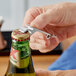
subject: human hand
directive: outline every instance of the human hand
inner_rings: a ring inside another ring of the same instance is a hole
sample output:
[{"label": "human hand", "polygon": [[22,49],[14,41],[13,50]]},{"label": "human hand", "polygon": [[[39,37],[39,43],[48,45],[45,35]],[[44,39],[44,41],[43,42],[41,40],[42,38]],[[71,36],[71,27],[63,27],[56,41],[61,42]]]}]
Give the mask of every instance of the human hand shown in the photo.
[{"label": "human hand", "polygon": [[30,40],[30,47],[33,49],[40,50],[42,52],[47,52],[53,49],[63,40],[76,35],[76,3],[59,3],[61,4],[50,5],[52,6],[38,7],[32,8],[27,11],[25,16],[23,25],[28,24],[30,24],[32,26],[47,32],[51,34],[54,34],[58,37],[56,38],[51,38],[47,40],[45,35],[39,32],[34,33],[31,37]]},{"label": "human hand", "polygon": [[0,50],[3,50],[7,45],[6,39],[5,41],[4,39],[1,32],[1,28],[4,21],[2,16],[0,16]]},{"label": "human hand", "polygon": [[36,70],[36,76],[76,76],[76,70],[68,70],[64,71],[60,70],[55,71],[51,71],[40,69],[42,70]]}]

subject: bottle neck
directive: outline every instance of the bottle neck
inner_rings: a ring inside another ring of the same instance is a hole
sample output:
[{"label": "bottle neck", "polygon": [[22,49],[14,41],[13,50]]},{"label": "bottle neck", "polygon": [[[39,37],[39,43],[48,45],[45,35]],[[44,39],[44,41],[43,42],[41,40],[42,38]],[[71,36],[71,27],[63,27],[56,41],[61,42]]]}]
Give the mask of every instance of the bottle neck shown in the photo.
[{"label": "bottle neck", "polygon": [[[29,40],[23,41],[16,41],[12,39],[12,44],[10,56],[10,62],[14,65],[19,68],[23,68],[28,66],[30,57],[31,56],[29,44]],[[27,63],[26,64],[26,62],[27,62]],[[25,63],[25,64],[24,65],[24,63]]]},{"label": "bottle neck", "polygon": [[30,55],[30,51],[31,53],[29,45],[29,40],[21,41],[17,41],[12,39],[12,48],[14,48],[14,49],[19,51],[20,53],[20,57],[23,57],[21,58],[25,57],[25,58]]}]

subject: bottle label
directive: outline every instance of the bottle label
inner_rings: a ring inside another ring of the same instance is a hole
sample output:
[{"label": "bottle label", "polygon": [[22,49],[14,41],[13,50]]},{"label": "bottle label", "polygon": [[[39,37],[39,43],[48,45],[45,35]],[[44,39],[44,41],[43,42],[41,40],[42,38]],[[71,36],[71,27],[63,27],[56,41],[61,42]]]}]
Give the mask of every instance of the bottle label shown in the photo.
[{"label": "bottle label", "polygon": [[[19,50],[14,49],[13,47],[11,47],[11,53],[10,53],[10,61],[12,64],[15,65],[16,67],[18,67],[18,68],[24,68],[27,67],[29,65],[29,56],[28,57],[26,57],[24,55],[21,55],[21,52]],[[22,53],[22,54],[24,54]],[[21,56],[20,55],[21,55]]]}]

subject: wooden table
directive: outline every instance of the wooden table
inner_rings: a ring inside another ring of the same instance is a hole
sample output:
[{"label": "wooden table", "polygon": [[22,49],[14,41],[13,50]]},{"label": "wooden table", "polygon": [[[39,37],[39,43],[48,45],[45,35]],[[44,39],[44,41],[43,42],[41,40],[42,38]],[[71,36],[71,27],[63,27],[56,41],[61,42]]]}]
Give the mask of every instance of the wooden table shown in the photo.
[{"label": "wooden table", "polygon": [[[33,60],[33,62],[35,69],[41,68],[44,69],[48,69],[48,66],[53,62],[60,56],[58,55],[49,55],[45,56],[32,56]],[[5,73],[7,69],[9,58],[8,56],[7,56],[2,57],[1,55],[0,60],[0,76],[4,76]]]}]

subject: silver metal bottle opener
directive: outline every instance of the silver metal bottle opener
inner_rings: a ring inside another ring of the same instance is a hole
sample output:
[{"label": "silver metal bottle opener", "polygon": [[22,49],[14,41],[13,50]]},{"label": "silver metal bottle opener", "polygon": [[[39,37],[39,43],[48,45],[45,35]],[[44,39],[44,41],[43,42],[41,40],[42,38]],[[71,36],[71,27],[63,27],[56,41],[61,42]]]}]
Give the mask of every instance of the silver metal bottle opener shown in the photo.
[{"label": "silver metal bottle opener", "polygon": [[50,39],[52,37],[56,37],[56,36],[43,31],[33,27],[27,24],[26,25],[25,27],[22,27],[18,30],[20,31],[24,33],[24,32],[28,31],[31,35],[36,32],[37,32],[37,31],[42,33],[46,35],[47,39]]}]

